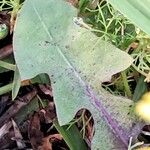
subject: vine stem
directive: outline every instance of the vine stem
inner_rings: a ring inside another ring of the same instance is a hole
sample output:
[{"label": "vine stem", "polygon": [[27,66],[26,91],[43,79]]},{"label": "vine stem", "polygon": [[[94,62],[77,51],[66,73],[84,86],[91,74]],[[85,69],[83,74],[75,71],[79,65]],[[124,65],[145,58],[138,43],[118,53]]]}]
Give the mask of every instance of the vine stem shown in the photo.
[{"label": "vine stem", "polygon": [[126,71],[122,71],[124,72],[121,72],[121,74],[123,81],[125,91],[128,97],[131,98],[132,96],[131,89],[130,91],[130,86],[129,86],[126,74]]}]

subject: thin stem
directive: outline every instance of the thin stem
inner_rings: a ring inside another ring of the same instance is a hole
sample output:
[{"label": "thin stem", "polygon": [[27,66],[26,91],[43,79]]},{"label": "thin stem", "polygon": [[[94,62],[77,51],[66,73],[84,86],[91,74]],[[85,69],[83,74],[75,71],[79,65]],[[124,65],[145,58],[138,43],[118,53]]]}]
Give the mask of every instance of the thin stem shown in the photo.
[{"label": "thin stem", "polygon": [[147,77],[147,74],[141,70],[137,69],[139,68],[137,67],[133,64],[132,63],[132,67],[138,72],[144,76]]},{"label": "thin stem", "polygon": [[2,95],[6,93],[11,91],[12,89],[13,84],[11,83],[9,84],[8,84],[4,86],[0,87],[0,95]]},{"label": "thin stem", "polygon": [[6,69],[15,71],[16,67],[16,65],[5,62],[0,60],[0,67],[2,67]]},{"label": "thin stem", "polygon": [[43,104],[42,100],[38,94],[37,93],[37,97],[42,106],[43,109],[44,107],[44,102]]},{"label": "thin stem", "polygon": [[129,86],[126,74],[126,71],[122,71],[124,72],[121,72],[121,74],[123,81],[125,91],[128,97],[131,98],[132,96],[131,89],[130,91],[130,86]]},{"label": "thin stem", "polygon": [[[12,91],[13,85],[13,83],[10,83],[1,87],[0,88],[0,95],[6,94],[7,93],[11,91]],[[29,85],[31,83],[22,81],[21,83],[21,87],[24,86]]]}]

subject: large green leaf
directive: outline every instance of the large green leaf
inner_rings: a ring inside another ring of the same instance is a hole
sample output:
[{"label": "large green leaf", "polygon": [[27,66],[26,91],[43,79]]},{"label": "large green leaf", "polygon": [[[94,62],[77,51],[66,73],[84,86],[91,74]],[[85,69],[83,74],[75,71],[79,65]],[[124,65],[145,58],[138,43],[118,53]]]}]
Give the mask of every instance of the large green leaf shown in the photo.
[{"label": "large green leaf", "polygon": [[130,100],[123,98],[114,96],[109,94],[101,88],[101,82],[109,80],[112,75],[127,68],[132,62],[132,58],[127,54],[116,48],[111,44],[101,40],[87,29],[78,26],[77,19],[77,10],[67,3],[61,0],[45,0],[44,2],[40,0],[26,0],[17,20],[13,42],[16,62],[20,72],[22,80],[32,78],[40,73],[47,73],[50,77],[52,85],[57,114],[60,125],[67,124],[81,108],[86,108],[92,113],[95,125],[95,134],[92,143],[92,150],[102,149],[105,150],[118,149],[120,150],[127,149],[128,141],[132,133],[131,131],[134,120],[129,113],[129,106],[133,104]]},{"label": "large green leaf", "polygon": [[133,22],[140,28],[148,34],[150,35],[150,27],[149,29],[150,23],[150,11],[149,7],[150,5],[150,1],[148,0],[106,0],[110,3],[117,9]]}]

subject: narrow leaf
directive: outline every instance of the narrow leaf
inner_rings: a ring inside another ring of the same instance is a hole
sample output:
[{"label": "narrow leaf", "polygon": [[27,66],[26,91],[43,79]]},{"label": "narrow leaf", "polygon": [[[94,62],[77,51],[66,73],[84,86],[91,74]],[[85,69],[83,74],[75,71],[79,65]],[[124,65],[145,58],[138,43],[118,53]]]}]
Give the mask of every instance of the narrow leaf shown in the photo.
[{"label": "narrow leaf", "polygon": [[8,63],[4,61],[1,61],[0,59],[0,67],[2,67],[6,69],[15,71],[16,66],[13,64]]},{"label": "narrow leaf", "polygon": [[21,79],[20,74],[17,66],[14,74],[14,78],[12,86],[12,99],[14,100],[16,97],[19,91],[21,84]]},{"label": "narrow leaf", "polygon": [[140,76],[137,82],[137,83],[133,96],[133,100],[136,101],[140,100],[141,98],[144,94],[145,93],[148,91],[148,87],[146,82],[144,82],[145,77],[143,76],[141,76],[141,78]]},{"label": "narrow leaf", "polygon": [[63,137],[65,141],[71,150],[87,150],[87,147],[83,139],[82,138],[82,137],[78,129],[75,125],[72,125],[69,129],[68,126],[60,126],[57,120],[56,121],[55,119],[54,124],[55,127],[58,131]]}]

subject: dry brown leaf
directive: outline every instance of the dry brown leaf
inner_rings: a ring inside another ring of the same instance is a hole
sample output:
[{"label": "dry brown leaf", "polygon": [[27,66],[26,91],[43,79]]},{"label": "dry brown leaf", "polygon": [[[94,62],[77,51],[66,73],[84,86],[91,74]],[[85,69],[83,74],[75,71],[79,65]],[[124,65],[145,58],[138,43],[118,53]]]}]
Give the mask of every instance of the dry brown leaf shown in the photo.
[{"label": "dry brown leaf", "polygon": [[17,100],[15,100],[15,103],[3,114],[0,118],[0,127],[10,119],[14,117],[18,112],[21,108],[28,104],[35,96],[37,92],[34,90],[33,91],[25,95],[21,98]]},{"label": "dry brown leaf", "polygon": [[8,122],[1,127],[0,130],[0,140],[7,132],[8,134],[9,130],[12,126],[12,122],[10,121]]},{"label": "dry brown leaf", "polygon": [[51,86],[47,85],[39,85],[39,87],[44,94],[49,95],[52,97],[53,97],[52,90]]},{"label": "dry brown leaf", "polygon": [[12,44],[8,45],[0,49],[0,59],[2,59],[10,55],[11,53],[12,55],[13,49]]},{"label": "dry brown leaf", "polygon": [[46,137],[42,139],[42,146],[39,147],[38,150],[52,150],[52,143],[50,143],[49,137]]},{"label": "dry brown leaf", "polygon": [[14,130],[15,138],[14,139],[16,142],[18,149],[24,149],[26,146],[23,140],[23,138],[19,129],[15,121],[12,119],[12,122]]},{"label": "dry brown leaf", "polygon": [[36,111],[36,113],[34,113],[30,121],[30,123],[28,131],[29,138],[33,149],[36,150],[40,147],[41,147],[42,143],[42,141],[44,137],[43,133],[40,131],[40,120],[39,115]]}]

